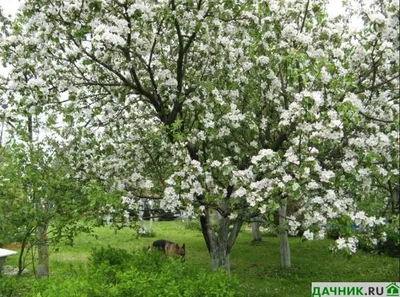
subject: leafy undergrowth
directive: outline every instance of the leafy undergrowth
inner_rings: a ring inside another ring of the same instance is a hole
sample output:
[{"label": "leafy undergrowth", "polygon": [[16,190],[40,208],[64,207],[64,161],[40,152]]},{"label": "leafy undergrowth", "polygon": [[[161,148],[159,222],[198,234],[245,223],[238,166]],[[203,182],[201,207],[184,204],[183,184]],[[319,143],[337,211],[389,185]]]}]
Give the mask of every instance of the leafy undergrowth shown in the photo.
[{"label": "leafy undergrowth", "polygon": [[[128,290],[132,287],[140,290],[139,295],[124,295],[128,296],[153,296],[144,294],[151,289],[161,287],[167,292],[160,296],[166,296],[193,279],[193,283],[200,282],[204,283],[203,287],[214,287],[207,282],[206,277],[215,278],[224,285],[228,281],[218,274],[211,274],[209,257],[201,232],[196,229],[185,228],[185,224],[178,221],[173,222],[154,222],[154,229],[159,238],[171,240],[180,244],[185,243],[187,248],[185,263],[176,262],[168,263],[164,266],[150,264],[146,261],[158,261],[157,259],[149,260],[146,253],[141,252],[155,239],[147,238],[137,238],[132,230],[124,229],[117,232],[105,227],[96,229],[97,239],[83,235],[78,236],[73,247],[61,246],[58,252],[51,254],[51,279],[37,282],[32,275],[24,276],[17,280],[9,277],[3,277],[0,282],[0,295],[5,297],[28,296],[54,296],[63,297],[56,285],[65,282],[65,296],[119,296],[110,291],[112,286],[101,283],[96,285],[101,292],[106,292],[110,295],[97,295],[92,291],[85,295],[74,295],[74,292],[82,293],[94,278],[105,280],[97,274],[106,271],[103,263],[93,270],[93,258],[91,254],[94,247],[99,251],[108,247],[128,251],[136,260],[135,265],[130,265],[126,273],[118,274],[121,278],[118,282]],[[252,236],[244,227],[233,249],[231,257],[232,274],[241,284],[236,288],[234,282],[231,284],[238,296],[281,296],[310,296],[312,282],[391,282],[399,280],[398,259],[385,256],[360,252],[350,258],[342,254],[333,254],[328,248],[334,241],[328,240],[304,242],[299,238],[291,238],[292,269],[284,271],[280,270],[279,245],[278,237],[265,236],[260,244],[251,244]],[[137,277],[141,266],[146,266],[146,276]],[[16,265],[16,257],[9,257],[7,264]],[[52,288],[59,293],[53,295],[44,295]],[[7,284],[9,293],[5,294],[1,289]],[[180,281],[183,275],[189,276],[188,281]],[[189,296],[219,296],[210,294]],[[115,274],[116,270],[110,269],[109,274]],[[35,288],[35,294],[26,294]],[[142,279],[143,285],[136,281]],[[146,287],[148,283],[152,284],[150,288]],[[186,296],[177,294],[174,296]]]}]

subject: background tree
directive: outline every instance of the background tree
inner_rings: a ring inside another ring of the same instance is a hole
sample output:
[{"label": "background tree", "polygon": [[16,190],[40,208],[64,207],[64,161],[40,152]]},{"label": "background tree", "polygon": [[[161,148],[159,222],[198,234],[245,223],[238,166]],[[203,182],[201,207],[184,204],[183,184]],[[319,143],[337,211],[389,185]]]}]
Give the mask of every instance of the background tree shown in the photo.
[{"label": "background tree", "polygon": [[[356,181],[363,184],[372,176],[367,171],[376,173],[376,180],[398,180],[395,157],[399,153],[393,144],[398,143],[398,59],[392,54],[398,46],[397,16],[398,4],[392,1],[378,2],[369,7],[362,6],[355,13],[366,18],[366,26],[359,30],[350,29],[348,18],[329,19],[324,1],[213,1],[88,1],[28,0],[14,24],[13,33],[5,42],[4,58],[15,66],[7,92],[20,92],[23,87],[32,90],[64,118],[65,125],[53,130],[65,139],[75,138],[70,157],[83,174],[95,174],[107,187],[123,192],[123,202],[133,210],[138,209],[138,199],[149,198],[156,200],[166,211],[180,208],[200,218],[203,234],[214,268],[223,267],[230,269],[229,255],[243,223],[253,217],[281,209],[280,214],[283,258],[288,259],[287,231],[295,234],[301,225],[305,238],[323,237],[326,232],[322,228],[328,220],[342,215],[355,216],[366,193],[376,193],[376,187],[364,187],[360,193],[353,186]],[[351,163],[366,156],[384,159],[390,171],[371,170],[378,162],[363,163],[363,168],[356,169]],[[367,137],[374,137],[384,142],[376,156],[370,153],[376,148],[359,144],[367,141]],[[284,210],[289,199],[299,205],[297,213],[287,218]],[[34,70],[36,79],[27,81],[20,75],[27,69]],[[374,227],[384,221],[365,216]],[[217,213],[217,226],[213,226],[212,211]]]},{"label": "background tree", "polygon": [[[72,244],[74,236],[80,232],[91,232],[91,223],[82,216],[85,211],[90,213],[92,196],[89,189],[96,183],[89,180],[78,179],[75,172],[71,168],[61,139],[56,139],[50,132],[49,128],[56,125],[55,117],[49,111],[46,100],[31,84],[38,80],[33,68],[26,67],[19,75],[25,83],[21,84],[15,89],[15,81],[10,80],[6,73],[0,79],[1,111],[3,136],[0,148],[0,213],[2,218],[0,240],[3,244],[14,243],[20,243],[19,262],[19,275],[29,263],[25,262],[31,255],[38,278],[49,276],[49,255],[51,251],[50,247],[54,248],[61,241]],[[0,23],[2,30],[2,44],[9,37],[11,22],[4,17],[0,17]],[[9,62],[9,66],[16,67]],[[1,51],[2,56],[6,53]]]}]

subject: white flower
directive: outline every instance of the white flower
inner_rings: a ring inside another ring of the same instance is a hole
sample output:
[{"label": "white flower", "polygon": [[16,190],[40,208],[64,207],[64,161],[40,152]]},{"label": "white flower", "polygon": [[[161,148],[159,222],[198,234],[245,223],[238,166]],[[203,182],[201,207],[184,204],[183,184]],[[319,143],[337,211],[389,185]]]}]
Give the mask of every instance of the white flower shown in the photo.
[{"label": "white flower", "polygon": [[251,161],[253,164],[257,164],[259,162],[265,157],[268,159],[266,160],[271,160],[272,158],[275,154],[271,149],[263,149],[259,151],[258,155],[254,156],[253,156]]},{"label": "white flower", "polygon": [[236,213],[232,213],[229,215],[229,219],[233,220],[237,218],[238,215]]},{"label": "white flower", "polygon": [[292,176],[291,176],[287,174],[282,177],[283,182],[287,183],[288,182],[292,180]]},{"label": "white flower", "polygon": [[327,202],[332,202],[336,200],[337,198],[335,191],[330,189],[331,190],[327,190],[326,192],[326,195],[324,197]]},{"label": "white flower", "polygon": [[296,221],[294,216],[290,216],[289,218],[288,216],[288,222],[289,228],[288,232],[289,234],[294,236],[297,235],[298,231],[298,226],[299,228],[301,224],[300,223]]},{"label": "white flower", "polygon": [[341,165],[343,169],[346,173],[350,173],[355,167],[357,164],[355,160],[345,160],[343,161],[342,161]]},{"label": "white flower", "polygon": [[360,225],[362,221],[365,221],[367,217],[366,216],[364,211],[359,211],[361,212],[357,212],[352,218],[352,219],[355,223],[356,225]]},{"label": "white flower", "polygon": [[324,182],[329,182],[329,180],[335,177],[335,173],[333,171],[327,170],[323,170],[320,174],[321,181]]},{"label": "white flower", "polygon": [[369,15],[370,19],[371,22],[375,22],[381,24],[383,24],[385,22],[386,18],[383,14],[378,12],[379,13],[376,13]]},{"label": "white flower", "polygon": [[284,156],[286,157],[287,162],[292,163],[294,164],[299,165],[300,162],[298,157],[295,153],[291,147],[285,154]]},{"label": "white flower", "polygon": [[153,186],[154,186],[152,181],[148,180],[145,180],[140,182],[140,187],[143,189],[148,189],[148,190],[153,188]]},{"label": "white flower", "polygon": [[249,70],[253,67],[253,64],[249,62],[247,62],[242,65],[244,72],[248,71]]},{"label": "white flower", "polygon": [[381,234],[381,238],[382,242],[386,242],[387,240],[387,233],[386,232],[382,232]]},{"label": "white flower", "polygon": [[344,57],[344,53],[341,49],[337,48],[335,49],[334,50],[333,48],[332,53],[335,58],[342,59]]},{"label": "white flower", "polygon": [[306,187],[307,187],[307,189],[311,190],[315,190],[319,188],[320,187],[319,184],[314,181],[312,181],[308,183]]},{"label": "white flower", "polygon": [[304,237],[308,240],[313,240],[314,238],[314,233],[309,230],[306,230],[303,234]]},{"label": "white flower", "polygon": [[322,67],[321,72],[321,79],[324,84],[325,84],[329,83],[332,78],[331,74],[327,71],[325,67]]},{"label": "white flower", "polygon": [[322,198],[323,197],[318,196],[316,197],[314,197],[311,201],[313,202],[311,203],[318,204],[322,205],[324,202]]},{"label": "white flower", "polygon": [[364,108],[364,106],[362,102],[358,97],[356,94],[351,93],[342,101],[345,102],[349,102],[354,106],[358,108],[356,109],[363,110]]},{"label": "white flower", "polygon": [[269,60],[270,59],[266,56],[259,56],[256,61],[257,64],[262,66],[268,64]]},{"label": "white flower", "polygon": [[203,192],[203,188],[201,184],[197,181],[196,180],[193,184],[193,188],[194,192],[195,193],[199,195],[202,195],[204,191]]},{"label": "white flower", "polygon": [[165,85],[172,87],[176,87],[178,83],[177,84],[177,80],[174,78],[171,77],[165,81]]},{"label": "white flower", "polygon": [[239,198],[244,196],[247,192],[245,188],[241,187],[239,189],[235,191],[232,195],[232,198]]},{"label": "white flower", "polygon": [[337,249],[341,250],[345,248],[346,248],[346,240],[344,238],[340,237],[336,240]]},{"label": "white flower", "polygon": [[354,237],[350,237],[349,239],[348,237],[348,242],[347,247],[349,248],[350,252],[351,253],[355,253],[357,249],[357,247],[358,239]]},{"label": "white flower", "polygon": [[378,244],[378,240],[375,238],[370,238],[371,242],[373,245],[377,245]]}]

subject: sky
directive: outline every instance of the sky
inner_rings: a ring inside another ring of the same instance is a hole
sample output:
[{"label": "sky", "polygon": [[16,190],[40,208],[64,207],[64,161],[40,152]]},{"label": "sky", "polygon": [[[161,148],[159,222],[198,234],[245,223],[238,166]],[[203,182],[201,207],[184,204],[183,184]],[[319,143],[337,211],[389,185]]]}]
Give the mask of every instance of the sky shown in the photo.
[{"label": "sky", "polygon": [[14,15],[17,10],[21,4],[22,3],[18,0],[0,0],[0,5],[3,9],[6,15],[10,15],[8,14]]}]

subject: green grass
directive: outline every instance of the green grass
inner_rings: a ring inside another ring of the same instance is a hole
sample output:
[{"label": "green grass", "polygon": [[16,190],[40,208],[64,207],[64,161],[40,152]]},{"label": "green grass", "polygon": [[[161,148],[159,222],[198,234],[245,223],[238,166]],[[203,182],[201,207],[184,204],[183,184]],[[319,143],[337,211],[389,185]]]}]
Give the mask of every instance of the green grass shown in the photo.
[{"label": "green grass", "polygon": [[[328,250],[333,241],[328,240],[304,242],[299,238],[291,238],[290,243],[292,258],[292,269],[285,271],[280,270],[279,245],[278,238],[273,236],[265,236],[262,243],[256,245],[251,243],[253,234],[243,228],[233,249],[231,257],[232,274],[240,280],[242,291],[241,296],[310,296],[311,288],[311,282],[393,282],[399,280],[398,259],[380,255],[374,255],[360,252],[350,258],[342,254],[334,254]],[[187,251],[186,260],[191,265],[201,268],[210,269],[210,259],[202,235],[200,231],[186,229],[182,222],[176,221],[172,222],[154,222],[155,238],[137,238],[135,233],[129,229],[122,229],[115,233],[113,229],[105,227],[95,229],[98,239],[82,234],[76,238],[74,246],[60,246],[58,252],[52,252],[50,268],[52,279],[57,277],[64,278],[66,272],[74,273],[86,269],[87,260],[93,248],[110,246],[129,250],[145,248],[157,238],[168,239],[180,244],[185,243]],[[9,257],[8,264],[17,266],[17,257]],[[32,277],[32,274],[20,279],[23,281]]]}]

